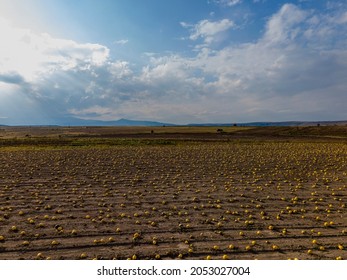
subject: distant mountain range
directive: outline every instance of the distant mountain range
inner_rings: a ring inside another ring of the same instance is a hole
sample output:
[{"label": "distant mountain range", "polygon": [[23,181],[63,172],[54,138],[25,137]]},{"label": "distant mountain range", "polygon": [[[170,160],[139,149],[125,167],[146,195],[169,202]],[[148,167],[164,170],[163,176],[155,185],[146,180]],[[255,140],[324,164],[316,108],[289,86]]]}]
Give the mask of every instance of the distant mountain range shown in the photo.
[{"label": "distant mountain range", "polygon": [[[141,121],[135,120],[121,119],[114,121],[109,121],[91,120],[87,120],[75,118],[65,118],[51,124],[40,124],[32,125],[24,124],[26,125],[17,124],[13,126],[175,126],[177,125],[173,124],[151,121]],[[8,125],[0,124],[0,127],[12,126],[13,125]]]},{"label": "distant mountain range", "polygon": [[112,121],[108,121],[83,119],[67,117],[67,118],[60,119],[54,123],[50,124],[32,125],[30,126],[177,126],[174,124],[166,123],[151,121],[129,120],[123,118],[118,120]]},{"label": "distant mountain range", "polygon": [[[50,126],[147,126],[151,127],[160,126],[222,126],[251,126],[255,127],[278,126],[315,126],[320,125],[324,126],[329,125],[347,125],[347,121],[317,121],[313,122],[301,121],[272,122],[259,122],[237,123],[193,123],[185,125],[180,125],[169,123],[150,121],[131,120],[123,118],[115,121],[87,120],[74,118],[65,118],[57,123]],[[0,126],[7,126],[0,124]]]},{"label": "distant mountain range", "polygon": [[90,120],[86,120],[74,118],[70,118],[70,119],[64,121],[64,126],[176,126],[173,124],[166,123],[151,121],[129,120],[124,118],[114,121],[108,121]]},{"label": "distant mountain range", "polygon": [[237,123],[217,123],[195,124],[189,124],[186,126],[248,126],[255,127],[280,126],[315,126],[320,125],[324,126],[331,125],[347,125],[347,121],[320,121],[322,122],[316,121],[315,122],[309,121],[311,122],[305,121],[286,121],[284,122],[259,122]]}]

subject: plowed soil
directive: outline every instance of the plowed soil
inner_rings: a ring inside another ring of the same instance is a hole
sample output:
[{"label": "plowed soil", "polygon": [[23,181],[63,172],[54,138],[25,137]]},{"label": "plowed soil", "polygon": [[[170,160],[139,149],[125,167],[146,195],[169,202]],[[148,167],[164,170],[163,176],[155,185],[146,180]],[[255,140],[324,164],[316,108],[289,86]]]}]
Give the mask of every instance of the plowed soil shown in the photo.
[{"label": "plowed soil", "polygon": [[0,149],[0,259],[125,259],[129,258],[146,259],[270,259],[347,259],[347,222],[346,205],[347,187],[347,146],[345,142],[306,141],[258,141],[198,142],[175,145],[162,145],[66,147],[24,147]]}]

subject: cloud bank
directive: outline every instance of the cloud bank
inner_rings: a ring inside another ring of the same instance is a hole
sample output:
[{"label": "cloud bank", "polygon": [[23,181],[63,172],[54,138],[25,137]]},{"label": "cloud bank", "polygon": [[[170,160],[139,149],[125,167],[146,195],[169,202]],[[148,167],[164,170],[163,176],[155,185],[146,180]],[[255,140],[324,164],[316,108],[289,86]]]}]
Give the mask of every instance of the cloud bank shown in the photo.
[{"label": "cloud bank", "polygon": [[[0,24],[0,34],[4,34],[0,49],[0,116],[6,116],[9,122],[55,123],[68,116],[88,119],[111,120],[122,118],[155,120],[177,123],[200,122],[223,122],[301,120],[328,120],[347,119],[344,106],[347,102],[347,48],[347,10],[340,7],[328,9],[323,13],[302,9],[292,4],[285,4],[267,20],[263,33],[257,41],[236,45],[229,45],[219,48],[213,44],[218,40],[224,40],[221,35],[232,31],[236,24],[229,18],[214,22],[204,19],[194,24],[181,23],[182,28],[186,30],[190,43],[194,43],[192,55],[187,56],[177,53],[150,55],[145,66],[140,68],[125,60],[112,58],[108,47],[98,44],[84,44],[69,40],[54,38],[48,34],[34,34],[30,30],[15,28],[3,19]],[[235,5],[240,1],[226,1],[231,5]]]}]

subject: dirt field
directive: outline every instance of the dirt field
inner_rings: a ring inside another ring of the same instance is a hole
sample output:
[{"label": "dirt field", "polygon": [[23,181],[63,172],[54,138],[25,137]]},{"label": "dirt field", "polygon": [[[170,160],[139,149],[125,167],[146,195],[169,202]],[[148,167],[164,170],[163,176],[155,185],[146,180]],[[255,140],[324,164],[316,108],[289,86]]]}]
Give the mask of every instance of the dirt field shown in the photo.
[{"label": "dirt field", "polygon": [[[170,141],[124,141],[101,138],[94,139],[59,137],[34,139],[25,135],[39,133],[34,131],[25,133],[22,140],[4,136],[0,146],[0,259],[209,259],[347,259],[347,215],[346,211],[347,183],[347,142],[343,139],[328,140],[286,138],[240,139],[214,133],[212,129],[209,141],[200,141],[205,135],[195,131],[194,141],[173,141],[173,134]],[[186,132],[179,132],[178,140]],[[117,136],[111,132],[112,139]]]}]

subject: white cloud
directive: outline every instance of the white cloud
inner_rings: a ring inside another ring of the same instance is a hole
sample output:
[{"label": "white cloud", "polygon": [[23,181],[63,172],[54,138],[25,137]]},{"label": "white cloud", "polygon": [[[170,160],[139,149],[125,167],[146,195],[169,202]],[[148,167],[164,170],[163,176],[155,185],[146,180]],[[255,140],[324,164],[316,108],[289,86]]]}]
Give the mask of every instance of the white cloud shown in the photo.
[{"label": "white cloud", "polygon": [[337,21],[339,24],[346,24],[347,22],[347,12],[343,12],[345,13],[342,13],[339,17]]},{"label": "white cloud", "polygon": [[109,65],[108,69],[112,76],[118,79],[129,77],[133,74],[133,72],[130,68],[129,62],[125,61],[122,61],[118,60],[120,61],[110,62],[109,61]]},{"label": "white cloud", "polygon": [[[331,32],[326,32],[322,35],[324,30],[334,30],[335,24],[331,19],[332,15],[317,14],[315,21],[310,11],[302,10],[293,4],[286,4],[267,21],[264,36],[256,42],[215,50],[207,48],[200,49],[196,57],[187,58],[176,56],[167,57],[155,60],[152,67],[145,67],[143,74],[151,81],[166,76],[167,88],[169,81],[176,81],[175,86],[177,92],[196,92],[195,97],[200,94],[197,100],[190,96],[184,103],[191,103],[192,116],[201,112],[205,112],[205,122],[214,118],[206,112],[214,112],[214,116],[218,115],[220,119],[233,117],[237,120],[245,120],[270,119],[274,120],[301,119],[347,118],[346,114],[339,104],[347,101],[347,96],[343,93],[347,87],[347,82],[344,77],[347,70],[347,52],[344,48],[340,48],[346,41],[347,27]],[[197,39],[199,34],[213,34],[207,32],[203,32],[196,28],[192,34],[191,39]],[[198,73],[198,82],[189,79]],[[310,38],[306,36],[307,31],[312,31]],[[183,27],[191,27],[184,23]],[[204,25],[200,23],[193,27]]]},{"label": "white cloud", "polygon": [[3,19],[0,19],[0,33],[2,37],[2,42],[0,45],[0,72],[16,72],[28,81],[34,81],[40,77],[43,73],[72,69],[78,67],[100,66],[106,62],[109,56],[109,48],[98,44],[80,44],[74,41],[70,40],[54,38],[48,34],[37,34],[33,33],[29,30],[12,27],[10,23]]},{"label": "white cloud", "polygon": [[233,6],[241,3],[243,1],[241,0],[228,0],[226,1],[225,1],[228,6]]},{"label": "white cloud", "polygon": [[90,107],[81,109],[73,108],[69,110],[69,114],[70,113],[74,115],[77,115],[81,117],[93,115],[94,117],[98,117],[113,114],[115,110],[97,105],[95,105]]},{"label": "white cloud", "polygon": [[218,35],[228,30],[233,27],[235,27],[235,23],[232,21],[228,19],[223,19],[219,21],[210,21],[206,19],[203,20],[199,21],[197,24],[193,25],[182,22],[181,23],[182,27],[190,29],[191,34],[189,38],[192,40],[196,40],[200,38],[204,40],[205,44],[210,44],[219,39]]},{"label": "white cloud", "polygon": [[267,27],[264,39],[271,43],[287,43],[292,40],[297,36],[300,31],[300,24],[305,20],[307,16],[307,12],[300,9],[296,6],[292,4],[284,4],[278,13],[274,14],[267,23]]},{"label": "white cloud", "polygon": [[140,69],[125,60],[111,60],[108,47],[97,44],[81,44],[70,40],[58,39],[46,34],[33,34],[30,30],[16,29],[10,26],[0,25],[1,30],[11,30],[3,38],[0,48],[0,111],[2,116],[9,116],[6,122],[15,116],[22,116],[22,120],[30,116],[31,120],[48,119],[58,119],[66,115],[86,118],[110,120],[120,118],[147,119],[177,123],[196,122],[279,120],[347,119],[344,106],[347,102],[345,73],[347,73],[347,26],[344,22],[345,11],[340,9],[322,13],[303,10],[292,4],[284,4],[280,10],[269,18],[265,26],[264,34],[257,41],[215,49],[211,46],[220,34],[234,27],[234,23],[226,19],[214,22],[203,20],[194,25],[181,22],[182,26],[190,30],[190,39],[194,41],[201,39],[205,45],[197,49],[194,55],[186,56],[173,53],[168,54],[148,53],[143,59],[148,62]]},{"label": "white cloud", "polygon": [[224,6],[228,6],[231,7],[242,3],[242,0],[215,0],[216,3]]},{"label": "white cloud", "polygon": [[124,45],[128,43],[130,41],[127,39],[120,39],[122,40],[118,40],[114,42],[115,44]]}]

